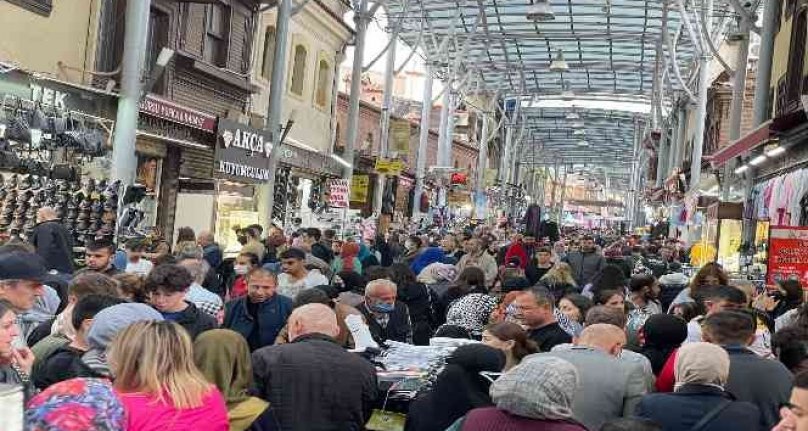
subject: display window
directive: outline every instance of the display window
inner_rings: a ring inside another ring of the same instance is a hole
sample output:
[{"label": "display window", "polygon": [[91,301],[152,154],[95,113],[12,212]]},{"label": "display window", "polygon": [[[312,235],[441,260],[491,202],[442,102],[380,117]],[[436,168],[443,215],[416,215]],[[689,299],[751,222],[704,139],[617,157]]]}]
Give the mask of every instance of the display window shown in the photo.
[{"label": "display window", "polygon": [[226,254],[231,255],[237,254],[242,246],[238,240],[237,230],[252,224],[261,224],[258,210],[257,187],[243,184],[221,180],[216,182],[216,209],[215,232],[216,239]]}]

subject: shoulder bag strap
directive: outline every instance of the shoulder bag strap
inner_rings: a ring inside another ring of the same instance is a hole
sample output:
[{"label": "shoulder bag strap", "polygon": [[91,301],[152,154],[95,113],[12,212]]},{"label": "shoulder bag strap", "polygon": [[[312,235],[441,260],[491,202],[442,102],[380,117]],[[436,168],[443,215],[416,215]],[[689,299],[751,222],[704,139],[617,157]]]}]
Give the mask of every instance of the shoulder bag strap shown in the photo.
[{"label": "shoulder bag strap", "polygon": [[689,431],[700,431],[703,429],[722,412],[732,404],[731,400],[722,399],[720,403],[710,411],[697,423]]}]

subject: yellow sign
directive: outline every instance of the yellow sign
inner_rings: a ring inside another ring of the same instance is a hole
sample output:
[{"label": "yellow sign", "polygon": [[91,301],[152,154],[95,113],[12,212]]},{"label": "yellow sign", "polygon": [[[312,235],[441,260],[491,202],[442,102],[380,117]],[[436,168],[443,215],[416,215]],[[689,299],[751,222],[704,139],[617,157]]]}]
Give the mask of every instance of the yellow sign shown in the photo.
[{"label": "yellow sign", "polygon": [[379,174],[390,175],[399,175],[403,171],[405,167],[403,161],[399,160],[394,160],[381,158],[377,158],[375,166],[375,172]]},{"label": "yellow sign", "polygon": [[404,154],[409,154],[410,140],[410,122],[406,120],[395,119],[391,119],[389,133],[392,145],[390,150]]},{"label": "yellow sign", "polygon": [[350,202],[365,203],[367,200],[368,196],[369,176],[367,175],[354,175],[352,178],[350,198]]},{"label": "yellow sign", "polygon": [[484,177],[485,181],[485,186],[487,187],[491,187],[495,185],[497,180],[497,173],[498,173],[497,169],[487,169],[486,168]]}]

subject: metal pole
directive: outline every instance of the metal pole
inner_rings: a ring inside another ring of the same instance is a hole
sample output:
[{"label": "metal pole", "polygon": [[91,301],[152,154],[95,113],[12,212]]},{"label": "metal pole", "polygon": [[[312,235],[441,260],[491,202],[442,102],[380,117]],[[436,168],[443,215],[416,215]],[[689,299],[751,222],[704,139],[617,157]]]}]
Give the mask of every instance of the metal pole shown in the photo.
[{"label": "metal pole", "polygon": [[368,0],[358,0],[359,7],[355,14],[356,27],[351,84],[351,91],[349,101],[349,108],[346,141],[346,149],[343,157],[347,164],[344,169],[344,176],[351,184],[354,166],[354,148],[357,140],[359,128],[359,109],[361,89],[361,79],[365,47],[365,39],[368,22],[370,18],[368,15]]},{"label": "metal pole", "polygon": [[[736,60],[732,97],[730,108],[730,129],[729,138],[730,142],[734,142],[741,138],[741,130],[742,116],[745,96],[748,58],[749,50],[749,23],[742,19],[740,29],[742,33],[742,38],[738,45],[739,52]],[[723,181],[721,185],[721,189],[722,200],[728,200],[730,191],[730,181],[732,174],[732,167],[728,160],[723,166]]]},{"label": "metal pole", "polygon": [[[280,0],[277,7],[276,26],[276,39],[274,47],[273,60],[274,67],[272,68],[266,128],[268,129],[272,146],[269,161],[270,172],[277,172],[281,143],[281,119],[285,80],[287,50],[289,27],[292,11],[292,0]],[[265,187],[265,201],[268,208],[268,222],[272,222],[274,202],[275,175],[271,175]],[[283,220],[285,214],[278,214]]]},{"label": "metal pole", "polygon": [[[389,44],[385,73],[383,102],[381,110],[380,129],[381,142],[380,143],[380,157],[385,158],[389,158],[390,154],[389,134],[395,69],[397,39],[398,35],[397,31],[393,31],[391,35],[392,39]],[[382,202],[386,180],[386,176],[381,174],[377,176],[377,186],[374,195],[374,211],[381,215]]]},{"label": "metal pole", "polygon": [[145,59],[151,0],[129,1],[125,10],[126,16],[122,66],[121,87],[114,131],[111,176],[113,180],[120,180],[123,186],[132,184],[136,176],[137,160],[135,151],[136,147],[136,135]]},{"label": "metal pole", "polygon": [[668,129],[663,121],[657,157],[657,168],[655,186],[658,187],[662,187],[667,176],[668,166],[667,167],[670,150],[670,146],[668,138]]},{"label": "metal pole", "polygon": [[[711,56],[707,50],[703,49],[700,53],[701,57],[701,63],[699,69],[699,74],[696,121],[694,134],[691,167],[690,190],[697,190],[700,182],[702,156],[704,143],[706,112],[707,97],[709,86],[709,64]],[[713,0],[705,0],[705,23],[707,34],[711,34],[713,18]]]},{"label": "metal pole", "polygon": [[672,168],[681,169],[682,167],[683,150],[685,146],[687,119],[687,112],[686,105],[684,105],[678,108],[676,117],[677,121],[674,137],[671,166]]},{"label": "metal pole", "polygon": [[482,112],[482,121],[481,134],[478,140],[479,144],[478,159],[478,167],[475,197],[476,219],[485,219],[486,215],[485,194],[485,175],[488,164],[488,147],[489,119],[488,112]]},{"label": "metal pole", "polygon": [[[438,141],[438,148],[436,161],[436,165],[440,167],[448,167],[449,163],[448,158],[445,156],[450,153],[444,150],[447,143],[446,137],[450,111],[451,98],[449,89],[445,88],[443,92],[441,112]],[[443,85],[450,85],[448,82]]]},{"label": "metal pole", "polygon": [[769,1],[764,3],[763,17],[759,56],[757,64],[755,96],[754,103],[754,126],[757,127],[768,119],[771,114],[768,104],[771,80],[773,56],[774,52],[775,30],[779,18],[776,13],[781,9],[777,5],[778,1]]},{"label": "metal pole", "polygon": [[453,166],[452,162],[453,146],[454,141],[453,137],[456,120],[455,116],[457,105],[458,94],[456,92],[452,91],[449,96],[449,102],[450,104],[448,112],[444,145],[441,147],[444,152],[442,158],[445,163],[441,166]]},{"label": "metal pole", "polygon": [[423,192],[423,187],[426,164],[426,157],[429,141],[429,129],[432,106],[431,104],[432,98],[432,89],[433,79],[431,66],[427,65],[422,100],[422,109],[420,127],[419,145],[416,158],[416,177],[414,197],[414,205],[413,215],[420,214],[420,203]]}]

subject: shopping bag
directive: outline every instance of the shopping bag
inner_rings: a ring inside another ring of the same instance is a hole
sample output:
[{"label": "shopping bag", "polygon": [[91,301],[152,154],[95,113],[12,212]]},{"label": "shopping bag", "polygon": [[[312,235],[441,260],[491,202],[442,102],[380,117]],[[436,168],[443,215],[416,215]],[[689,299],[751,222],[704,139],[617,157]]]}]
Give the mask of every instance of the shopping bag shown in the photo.
[{"label": "shopping bag", "polygon": [[367,430],[374,431],[403,431],[405,426],[406,418],[405,414],[378,409],[374,409],[369,421],[367,423],[365,427]]}]

